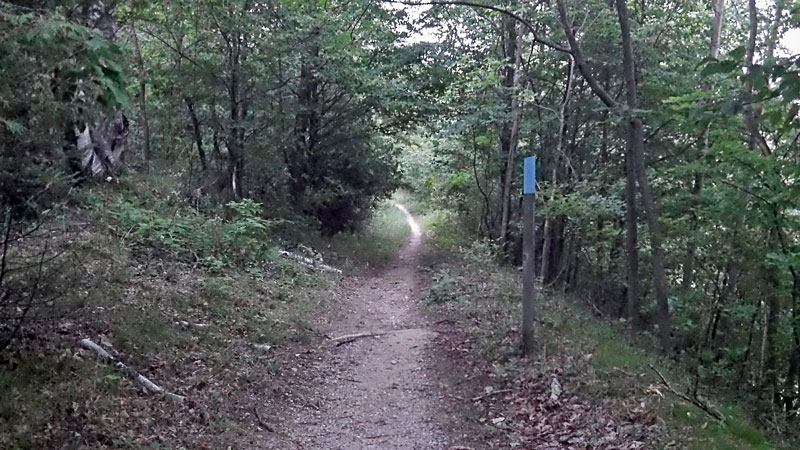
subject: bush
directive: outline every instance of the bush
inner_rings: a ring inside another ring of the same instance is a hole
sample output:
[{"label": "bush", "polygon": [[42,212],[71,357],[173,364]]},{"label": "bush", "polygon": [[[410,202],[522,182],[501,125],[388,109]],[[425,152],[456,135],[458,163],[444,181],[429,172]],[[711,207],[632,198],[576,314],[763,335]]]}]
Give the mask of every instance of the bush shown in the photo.
[{"label": "bush", "polygon": [[261,205],[253,200],[247,199],[237,202],[231,202],[226,205],[233,216],[226,221],[219,216],[205,216],[190,208],[182,208],[166,214],[140,206],[128,200],[119,198],[112,205],[109,211],[110,215],[119,225],[124,238],[130,239],[138,244],[161,249],[172,253],[178,258],[199,261],[207,268],[214,270],[235,264],[240,265],[266,258],[272,246],[270,230],[278,222],[260,217]]},{"label": "bush", "polygon": [[445,268],[440,271],[435,275],[429,292],[424,301],[429,304],[442,304],[456,299],[460,294],[460,290],[464,280],[462,276],[456,275],[449,269]]},{"label": "bush", "polygon": [[[71,259],[74,254],[69,247],[69,239],[62,239],[62,235],[54,230],[44,228],[42,222],[30,224],[13,219],[12,207],[6,207],[0,228],[0,309],[0,351],[4,350],[17,336],[28,321],[54,321],[67,311],[81,305],[74,302],[68,302],[62,286],[72,286],[86,281],[79,262]],[[69,292],[72,300],[82,301],[82,292]]]}]

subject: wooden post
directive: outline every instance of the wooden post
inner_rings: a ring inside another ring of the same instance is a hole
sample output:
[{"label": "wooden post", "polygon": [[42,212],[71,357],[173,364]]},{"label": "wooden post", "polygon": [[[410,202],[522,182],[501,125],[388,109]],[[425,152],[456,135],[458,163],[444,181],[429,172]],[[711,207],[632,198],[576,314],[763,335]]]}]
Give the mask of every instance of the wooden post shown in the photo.
[{"label": "wooden post", "polygon": [[524,163],[523,214],[523,291],[522,300],[523,304],[522,319],[522,354],[530,357],[534,352],[535,343],[534,334],[535,312],[535,192],[535,157],[527,157]]}]

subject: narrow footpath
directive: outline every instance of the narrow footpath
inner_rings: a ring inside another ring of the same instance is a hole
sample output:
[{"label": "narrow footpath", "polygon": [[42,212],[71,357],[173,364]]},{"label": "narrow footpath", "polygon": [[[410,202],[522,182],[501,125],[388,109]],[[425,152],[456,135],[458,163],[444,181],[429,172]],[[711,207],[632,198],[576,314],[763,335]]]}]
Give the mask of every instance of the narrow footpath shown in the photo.
[{"label": "narrow footpath", "polygon": [[[292,441],[302,449],[449,449],[459,437],[457,413],[448,407],[448,400],[434,370],[435,357],[430,345],[436,334],[416,306],[423,293],[424,283],[418,268],[422,247],[422,235],[419,225],[404,207],[398,204],[398,208],[405,214],[412,233],[409,241],[394,261],[379,273],[360,279],[337,307],[343,314],[327,323],[319,325],[326,334],[333,338],[313,363],[313,392],[306,396],[306,403],[294,411]],[[375,333],[371,336],[334,340],[338,337]]]}]

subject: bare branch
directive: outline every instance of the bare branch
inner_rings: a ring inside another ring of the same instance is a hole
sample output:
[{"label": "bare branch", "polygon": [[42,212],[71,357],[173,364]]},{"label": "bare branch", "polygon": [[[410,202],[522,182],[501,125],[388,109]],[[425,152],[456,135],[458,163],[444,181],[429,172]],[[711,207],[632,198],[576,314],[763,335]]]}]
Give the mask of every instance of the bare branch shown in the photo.
[{"label": "bare branch", "polygon": [[484,9],[494,11],[510,17],[521,23],[531,32],[534,41],[555,50],[566,53],[571,53],[570,49],[555,43],[539,36],[536,29],[530,21],[509,10],[490,5],[483,4],[469,1],[449,0],[433,1],[434,2],[422,1],[384,0],[378,0],[379,2],[386,3],[400,4],[412,6],[466,6],[474,8]]}]

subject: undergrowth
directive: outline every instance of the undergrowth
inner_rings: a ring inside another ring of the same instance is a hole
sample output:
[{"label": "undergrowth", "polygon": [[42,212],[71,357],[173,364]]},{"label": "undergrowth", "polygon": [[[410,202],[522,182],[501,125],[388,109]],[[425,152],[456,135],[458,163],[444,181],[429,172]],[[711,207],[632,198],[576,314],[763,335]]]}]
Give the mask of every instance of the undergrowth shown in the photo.
[{"label": "undergrowth", "polygon": [[724,423],[716,421],[695,406],[678,399],[664,387],[651,367],[657,368],[677,389],[685,392],[691,388],[691,371],[678,360],[663,357],[656,349],[654,340],[639,338],[632,343],[624,323],[605,320],[596,316],[580,300],[545,291],[537,294],[538,320],[536,334],[538,353],[532,361],[519,358],[519,322],[521,315],[520,273],[516,268],[500,268],[495,261],[495,249],[487,242],[459,249],[448,234],[443,241],[433,246],[425,261],[432,273],[433,283],[424,301],[430,313],[453,319],[474,338],[476,347],[498,373],[514,372],[531,376],[564,370],[567,365],[575,372],[561,380],[565,390],[570,390],[595,401],[619,400],[621,404],[633,400],[644,405],[658,417],[664,431],[657,445],[670,448],[715,449],[753,449],[792,448],[781,437],[762,432],[747,412],[747,406],[739,403],[736,396],[705,387],[700,392],[727,417]]},{"label": "undergrowth", "polygon": [[[69,252],[79,261],[83,278],[67,286],[52,286],[66,297],[81,296],[81,308],[48,322],[28,324],[22,337],[0,361],[0,448],[120,447],[125,448],[199,448],[213,441],[216,449],[253,433],[254,423],[240,410],[252,411],[253,405],[265,406],[294,373],[286,374],[285,358],[321,338],[314,330],[314,317],[335,298],[341,275],[318,271],[279,256],[278,250],[285,248],[301,253],[303,248],[324,253],[325,262],[353,271],[384,262],[400,248],[409,234],[404,216],[389,203],[383,204],[362,234],[317,238],[310,225],[269,219],[261,205],[250,200],[200,207],[181,194],[180,176],[154,172],[130,175],[119,183],[95,184],[84,188],[59,226],[70,242]],[[89,337],[163,387],[191,399],[187,405],[174,405],[147,394],[112,368],[77,348],[78,340]],[[292,228],[291,236],[282,235],[280,230]]]},{"label": "undergrowth", "polygon": [[325,255],[330,257],[340,268],[353,272],[359,271],[365,267],[374,267],[384,265],[394,257],[408,240],[410,235],[410,229],[404,215],[394,204],[399,203],[405,205],[405,199],[402,195],[378,205],[371,218],[363,230],[354,234],[341,233],[329,239],[313,238],[309,241]]}]

